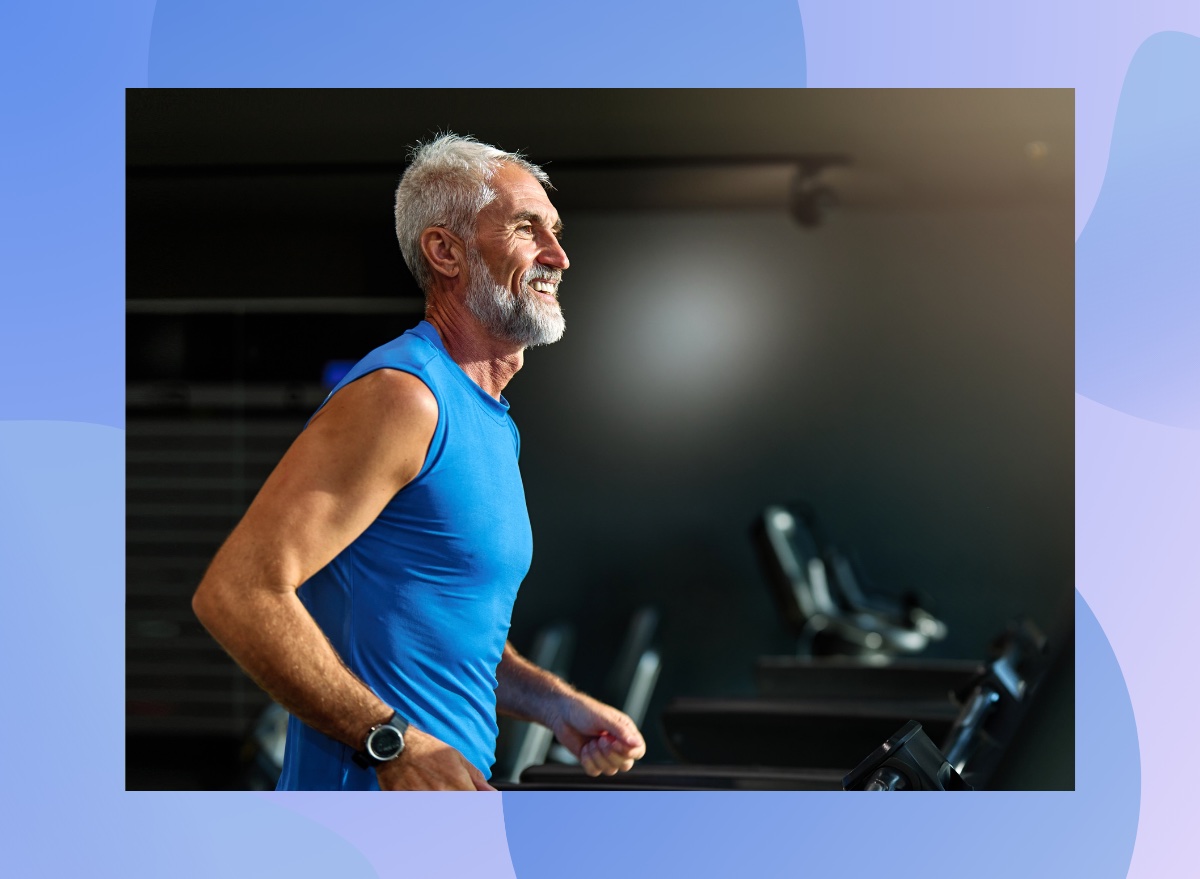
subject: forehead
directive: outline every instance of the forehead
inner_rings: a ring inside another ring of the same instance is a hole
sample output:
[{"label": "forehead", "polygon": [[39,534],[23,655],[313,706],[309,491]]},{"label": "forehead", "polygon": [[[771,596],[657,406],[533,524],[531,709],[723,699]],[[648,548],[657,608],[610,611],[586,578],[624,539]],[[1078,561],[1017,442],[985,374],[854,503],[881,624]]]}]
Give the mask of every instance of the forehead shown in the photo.
[{"label": "forehead", "polygon": [[548,225],[553,225],[559,221],[558,214],[541,183],[528,172],[516,165],[505,164],[493,176],[489,184],[496,194],[496,198],[480,214],[502,222],[521,213],[535,213],[546,220]]}]

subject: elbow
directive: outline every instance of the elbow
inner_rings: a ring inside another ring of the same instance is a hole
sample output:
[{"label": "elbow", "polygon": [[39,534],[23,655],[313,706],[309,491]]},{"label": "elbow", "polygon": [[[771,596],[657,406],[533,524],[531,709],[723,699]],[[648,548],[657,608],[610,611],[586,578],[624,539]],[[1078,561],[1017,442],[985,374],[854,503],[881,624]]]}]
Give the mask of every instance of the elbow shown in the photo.
[{"label": "elbow", "polygon": [[220,591],[207,575],[201,582],[192,597],[191,605],[193,613],[206,630],[215,636],[220,619],[224,616],[223,611],[225,605],[220,596]]},{"label": "elbow", "polygon": [[192,611],[195,616],[206,629],[210,629],[209,622],[211,615],[211,610],[209,593],[203,581],[193,594],[191,602]]},{"label": "elbow", "polygon": [[229,645],[239,642],[241,628],[238,621],[246,616],[237,604],[238,596],[236,591],[230,589],[227,583],[206,575],[192,596],[192,611],[203,627],[215,641],[229,652]]},{"label": "elbow", "polygon": [[206,618],[208,614],[208,600],[207,593],[202,582],[193,595],[191,601],[191,605],[193,613],[200,622],[207,628]]}]

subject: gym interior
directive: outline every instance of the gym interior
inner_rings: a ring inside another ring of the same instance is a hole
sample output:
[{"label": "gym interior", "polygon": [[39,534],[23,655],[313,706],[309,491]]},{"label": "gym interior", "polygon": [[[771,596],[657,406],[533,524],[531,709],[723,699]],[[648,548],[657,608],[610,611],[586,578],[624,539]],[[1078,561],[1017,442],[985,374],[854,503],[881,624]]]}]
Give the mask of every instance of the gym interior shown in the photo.
[{"label": "gym interior", "polygon": [[[128,789],[267,788],[279,740],[271,703],[194,620],[189,599],[207,564],[280,456],[347,365],[421,320],[422,302],[393,237],[392,195],[411,144],[446,129],[523,153],[550,173],[572,265],[561,288],[567,331],[561,343],[533,350],[505,393],[522,437],[521,465],[536,549],[512,617],[511,642],[588,692],[639,713],[649,753],[625,784],[648,788],[842,788],[875,748],[917,719],[931,743],[936,787],[947,755],[955,784],[996,789],[1074,789],[1074,104],[1071,90],[165,90],[127,92],[127,479],[126,784]],[[572,789],[590,784],[536,729],[504,722],[493,778],[512,787]]]}]

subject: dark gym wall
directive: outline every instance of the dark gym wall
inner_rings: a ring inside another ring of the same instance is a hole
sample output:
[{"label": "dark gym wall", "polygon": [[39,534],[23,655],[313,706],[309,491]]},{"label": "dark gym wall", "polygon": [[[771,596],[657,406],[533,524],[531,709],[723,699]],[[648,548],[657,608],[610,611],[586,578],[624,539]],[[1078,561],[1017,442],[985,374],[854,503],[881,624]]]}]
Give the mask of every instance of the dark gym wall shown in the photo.
[{"label": "dark gym wall", "polygon": [[1026,613],[1050,628],[1068,611],[1073,581],[1072,238],[1061,211],[1029,210],[837,214],[818,230],[804,230],[779,213],[665,215],[601,214],[570,217],[568,252],[573,262],[561,292],[569,332],[558,346],[533,350],[507,393],[524,435],[522,458],[535,533],[535,564],[518,604],[517,635],[552,616],[615,622],[639,601],[656,600],[667,609],[668,658],[685,689],[748,685],[749,658],[767,647],[785,648],[746,536],[751,519],[766,502],[798,498],[810,501],[833,532],[858,551],[867,570],[884,589],[920,588],[931,594],[952,628],[942,654],[975,657],[1013,614]]}]

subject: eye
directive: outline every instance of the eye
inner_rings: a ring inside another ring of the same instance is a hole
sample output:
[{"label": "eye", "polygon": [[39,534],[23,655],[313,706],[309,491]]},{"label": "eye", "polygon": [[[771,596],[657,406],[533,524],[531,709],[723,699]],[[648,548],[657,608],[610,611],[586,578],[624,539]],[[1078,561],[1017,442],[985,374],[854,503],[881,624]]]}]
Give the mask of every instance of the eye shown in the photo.
[{"label": "eye", "polygon": [[516,230],[518,234],[533,236],[534,230],[532,224],[528,223],[523,223],[518,225]]}]

